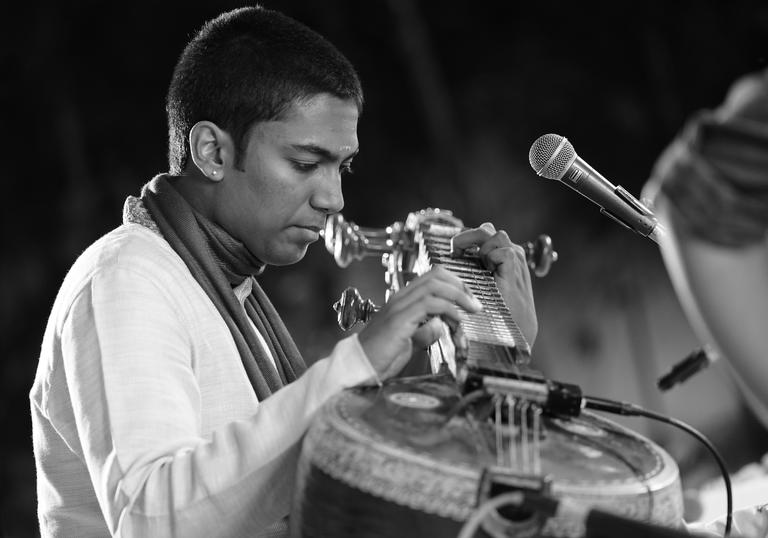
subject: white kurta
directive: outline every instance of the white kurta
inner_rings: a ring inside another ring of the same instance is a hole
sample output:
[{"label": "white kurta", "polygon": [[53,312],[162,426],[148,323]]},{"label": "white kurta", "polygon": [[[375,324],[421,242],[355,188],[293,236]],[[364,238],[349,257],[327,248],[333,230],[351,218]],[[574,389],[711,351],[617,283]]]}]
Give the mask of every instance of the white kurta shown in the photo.
[{"label": "white kurta", "polygon": [[138,224],[126,224],[106,235],[84,252],[69,272],[56,299],[44,337],[37,374],[30,396],[38,487],[38,509],[42,536],[88,537],[95,536],[165,537],[256,536],[288,513],[300,440],[314,413],[328,398],[344,388],[372,381],[376,376],[355,336],[339,341],[330,356],[316,362],[302,377],[260,403],[255,396],[230,333],[216,308],[163,237]]}]

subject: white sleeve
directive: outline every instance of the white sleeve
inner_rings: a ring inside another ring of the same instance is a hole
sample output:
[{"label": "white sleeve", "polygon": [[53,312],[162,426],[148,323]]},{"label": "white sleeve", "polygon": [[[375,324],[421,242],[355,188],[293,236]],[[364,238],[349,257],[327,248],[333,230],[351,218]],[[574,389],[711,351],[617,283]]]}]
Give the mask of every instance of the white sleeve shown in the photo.
[{"label": "white sleeve", "polygon": [[[759,506],[748,507],[733,511],[732,526],[731,532],[733,536],[740,536],[746,538],[764,538],[768,537],[768,511],[765,510],[765,506]],[[702,522],[690,523],[685,525],[686,529],[697,536],[718,537],[724,536],[726,517],[722,516],[716,520],[706,523]]]},{"label": "white sleeve", "polygon": [[259,404],[257,411],[250,419],[231,422],[204,438],[201,433],[201,398],[194,370],[189,328],[171,297],[149,276],[122,267],[97,274],[75,301],[62,328],[62,353],[82,454],[109,529],[114,536],[247,536],[285,516],[289,509],[300,440],[317,408],[343,388],[371,381],[374,372],[355,336],[339,341],[331,355],[316,362],[302,377]]}]

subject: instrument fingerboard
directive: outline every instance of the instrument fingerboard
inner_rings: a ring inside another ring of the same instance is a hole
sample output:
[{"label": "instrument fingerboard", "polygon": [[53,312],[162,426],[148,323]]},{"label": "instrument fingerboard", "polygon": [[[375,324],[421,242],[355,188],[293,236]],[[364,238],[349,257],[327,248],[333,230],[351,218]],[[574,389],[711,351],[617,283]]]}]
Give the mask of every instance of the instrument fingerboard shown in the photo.
[{"label": "instrument fingerboard", "polygon": [[485,268],[477,255],[452,256],[450,252],[451,246],[450,236],[429,233],[429,230],[422,230],[422,245],[431,266],[440,265],[459,277],[484,306],[480,313],[470,314],[460,309],[461,323],[465,334],[470,342],[470,362],[489,367],[497,366],[505,368],[528,364],[530,357],[530,346],[505,304],[492,273]]}]

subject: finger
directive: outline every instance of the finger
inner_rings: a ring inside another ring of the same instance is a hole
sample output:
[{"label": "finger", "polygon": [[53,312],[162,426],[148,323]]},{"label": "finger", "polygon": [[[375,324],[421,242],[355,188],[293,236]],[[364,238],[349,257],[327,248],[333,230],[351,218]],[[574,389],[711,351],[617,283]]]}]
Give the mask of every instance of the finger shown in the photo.
[{"label": "finger", "polygon": [[522,267],[527,267],[527,263],[525,251],[523,247],[512,242],[505,231],[499,231],[480,248],[479,255],[485,267],[490,271],[496,273],[505,273],[504,264],[510,262],[510,267],[522,263]]},{"label": "finger", "polygon": [[415,332],[412,339],[415,346],[422,347],[427,347],[439,339],[444,334],[444,328],[443,321],[438,317],[432,317]]},{"label": "finger", "polygon": [[462,231],[451,238],[451,256],[461,256],[468,248],[477,246],[482,244],[490,238],[496,232],[482,227]]},{"label": "finger", "polygon": [[[420,302],[412,304],[410,308],[404,310],[390,317],[388,322],[395,332],[399,333],[403,337],[411,339],[418,333],[423,335],[428,333],[430,329],[422,329],[426,325],[435,323],[432,318],[442,318],[451,323],[459,324],[461,320],[459,311],[455,305],[449,301],[435,297],[430,297]],[[428,320],[425,324],[424,320]]]},{"label": "finger", "polygon": [[441,316],[449,319],[457,323],[461,321],[459,310],[454,302],[445,299],[441,297],[428,297],[422,304],[424,308],[424,311],[420,319],[424,319],[428,317]]},{"label": "finger", "polygon": [[[457,305],[471,313],[482,311],[482,305],[466,286],[454,275],[448,275],[451,279],[445,280],[438,278],[424,279],[407,294],[393,296],[389,303],[393,303],[390,309],[394,314],[416,307],[425,307],[430,299],[440,299],[452,305]],[[424,314],[441,314],[442,312],[425,311]]]},{"label": "finger", "polygon": [[496,233],[495,226],[489,222],[485,222],[477,228],[466,230],[455,235],[451,240],[451,255],[458,256],[462,255],[467,250],[471,248],[476,247],[484,243]]},{"label": "finger", "polygon": [[490,238],[486,242],[481,245],[478,255],[482,258],[486,256],[491,250],[499,248],[507,248],[513,245],[506,232],[502,230],[497,232]]},{"label": "finger", "polygon": [[508,247],[497,248],[492,250],[484,257],[484,261],[491,270],[496,273],[503,273],[518,272],[522,274],[528,274],[527,266],[527,262],[524,249],[520,246],[514,244]]},{"label": "finger", "polygon": [[496,272],[498,278],[513,286],[519,295],[528,296],[532,293],[531,273],[528,268],[523,256],[521,256],[516,253],[511,254],[500,252],[502,249],[498,249],[490,255],[493,258],[498,257],[499,259],[490,261],[496,264],[497,269]]},{"label": "finger", "polygon": [[431,281],[443,282],[450,285],[472,297],[474,297],[471,291],[459,277],[454,273],[446,269],[440,265],[436,265],[428,271],[410,282],[410,283],[405,289],[398,292],[398,295],[406,296],[416,294],[424,294],[423,286],[428,286]]},{"label": "finger", "polygon": [[428,271],[411,280],[406,287],[400,289],[397,293],[398,296],[404,296],[419,292],[420,288],[433,280],[442,281],[454,286],[459,289],[464,289],[462,280],[457,275],[440,265],[435,265]]}]

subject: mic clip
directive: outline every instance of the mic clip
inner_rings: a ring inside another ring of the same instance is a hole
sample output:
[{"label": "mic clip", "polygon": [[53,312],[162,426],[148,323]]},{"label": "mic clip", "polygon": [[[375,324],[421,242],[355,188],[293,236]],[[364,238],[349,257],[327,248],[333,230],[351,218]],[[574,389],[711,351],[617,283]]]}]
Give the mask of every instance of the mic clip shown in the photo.
[{"label": "mic clip", "polygon": [[634,208],[638,213],[655,221],[656,220],[651,210],[644,205],[625,189],[619,185],[615,187],[614,193]]},{"label": "mic clip", "polygon": [[632,227],[627,224],[617,216],[603,207],[600,208],[600,213],[608,217],[618,224],[629,230],[634,231]]},{"label": "mic clip", "polygon": [[601,207],[600,212],[626,228],[634,231],[648,238],[657,227],[658,221],[649,208],[644,205],[625,189],[619,185],[614,188],[613,193],[629,206],[637,215],[633,222],[627,222],[619,216],[606,209],[605,207]]}]

